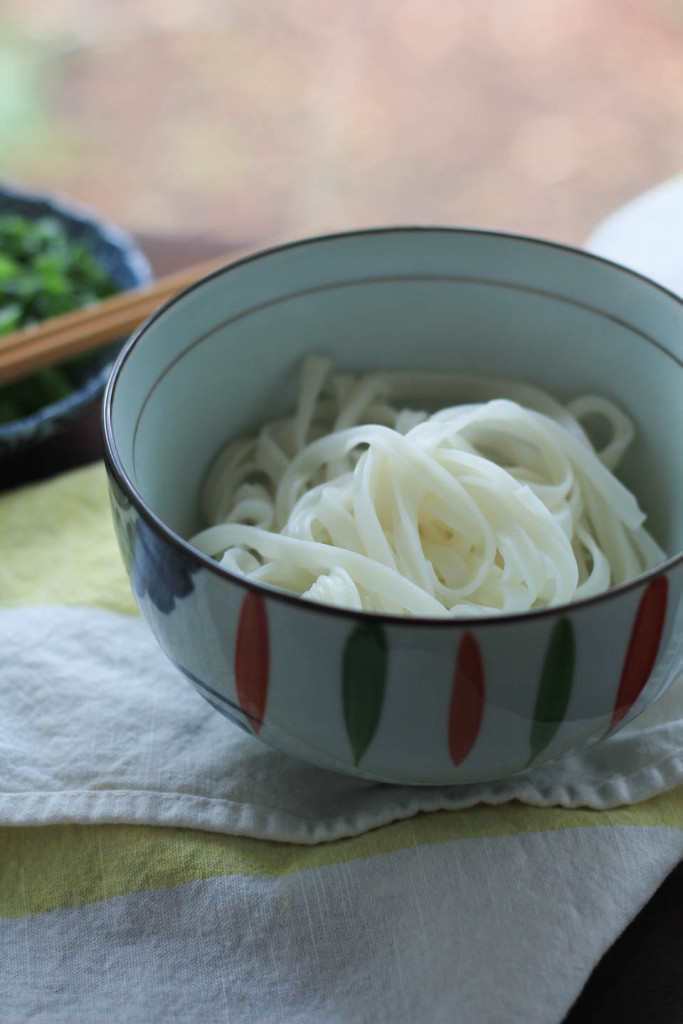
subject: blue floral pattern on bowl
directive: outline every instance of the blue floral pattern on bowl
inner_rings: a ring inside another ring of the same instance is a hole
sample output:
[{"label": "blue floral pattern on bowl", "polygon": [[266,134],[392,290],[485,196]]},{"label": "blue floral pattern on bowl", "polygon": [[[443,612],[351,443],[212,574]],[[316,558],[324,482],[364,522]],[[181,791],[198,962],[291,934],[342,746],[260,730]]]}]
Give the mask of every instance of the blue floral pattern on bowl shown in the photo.
[{"label": "blue floral pattern on bowl", "polygon": [[170,614],[175,607],[176,599],[186,597],[194,591],[193,574],[200,568],[184,552],[167,544],[142,518],[138,518],[131,577],[133,589],[138,600],[147,596],[162,614]]},{"label": "blue floral pattern on bowl", "polygon": [[113,477],[109,473],[110,499],[115,531],[125,567],[138,601],[148,597],[157,610],[164,615],[170,615],[176,606],[177,599],[189,596],[194,590],[193,576],[200,568],[199,563],[186,553],[167,543],[138,514]]}]

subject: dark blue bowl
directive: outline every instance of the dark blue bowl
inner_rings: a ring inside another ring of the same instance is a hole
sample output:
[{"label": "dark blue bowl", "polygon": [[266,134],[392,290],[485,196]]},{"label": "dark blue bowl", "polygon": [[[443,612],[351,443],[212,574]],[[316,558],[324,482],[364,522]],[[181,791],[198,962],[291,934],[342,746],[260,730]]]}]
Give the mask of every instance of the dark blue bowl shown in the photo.
[{"label": "dark blue bowl", "polygon": [[[71,239],[87,247],[97,261],[123,291],[150,282],[153,275],[147,260],[131,236],[121,229],[102,220],[86,207],[68,200],[27,193],[4,184],[0,189],[0,215],[15,214],[35,219],[48,216],[60,220]],[[118,342],[93,353],[92,358],[80,366],[71,393],[58,401],[43,407],[25,417],[0,425],[0,456],[5,456],[35,445],[65,431],[101,399],[116,354],[122,342]]]}]

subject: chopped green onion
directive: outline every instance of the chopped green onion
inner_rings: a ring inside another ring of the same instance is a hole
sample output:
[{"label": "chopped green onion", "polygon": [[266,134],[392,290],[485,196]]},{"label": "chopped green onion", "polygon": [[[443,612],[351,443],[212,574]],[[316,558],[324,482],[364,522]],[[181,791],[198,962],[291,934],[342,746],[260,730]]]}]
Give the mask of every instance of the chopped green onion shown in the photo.
[{"label": "chopped green onion", "polygon": [[[117,292],[119,288],[82,244],[71,240],[61,222],[52,216],[34,219],[13,214],[0,216],[0,346],[3,337],[17,330],[98,301]],[[69,362],[62,367],[52,367],[0,389],[0,424],[22,417],[69,394],[74,389],[69,373],[82,363],[81,359]]]}]

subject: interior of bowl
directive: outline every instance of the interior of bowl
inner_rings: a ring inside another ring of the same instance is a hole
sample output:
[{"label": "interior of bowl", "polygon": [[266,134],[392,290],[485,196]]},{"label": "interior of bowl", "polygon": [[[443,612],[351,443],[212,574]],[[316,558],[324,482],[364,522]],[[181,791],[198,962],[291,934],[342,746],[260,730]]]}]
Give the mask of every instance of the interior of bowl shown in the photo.
[{"label": "interior of bowl", "polygon": [[450,370],[532,382],[564,401],[590,392],[615,400],[635,420],[636,438],[619,474],[648,514],[650,528],[670,556],[683,547],[683,491],[677,484],[683,476],[683,303],[647,280],[589,255],[547,243],[501,234],[443,229],[391,229],[317,239],[274,250],[231,266],[184,293],[148,324],[120,358],[107,391],[105,429],[114,460],[139,496],[162,521],[184,538],[198,528],[197,497],[205,471],[224,442],[294,408],[301,357],[312,352],[328,355],[338,369],[357,371],[392,369]]}]

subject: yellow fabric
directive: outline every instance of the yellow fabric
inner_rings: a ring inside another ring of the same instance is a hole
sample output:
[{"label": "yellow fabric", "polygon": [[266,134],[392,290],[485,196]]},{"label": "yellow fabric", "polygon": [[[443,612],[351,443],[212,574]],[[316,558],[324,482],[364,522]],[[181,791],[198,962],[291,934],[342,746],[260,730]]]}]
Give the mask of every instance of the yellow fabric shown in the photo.
[{"label": "yellow fabric", "polygon": [[0,502],[0,606],[44,605],[53,604],[93,606],[127,614],[138,614],[137,608],[123,567],[114,532],[104,467],[99,463],[64,475],[46,483],[27,487],[4,496]]},{"label": "yellow fabric", "polygon": [[499,807],[479,806],[466,810],[425,814],[344,840],[313,846],[300,846],[192,830],[135,826],[52,826],[44,828],[0,828],[0,862],[3,866],[4,886],[0,891],[0,917],[10,918],[62,909],[136,892],[166,888],[196,880],[225,875],[273,878],[311,869],[389,853],[415,846],[447,841],[523,833],[621,825],[636,827],[665,827],[683,830],[683,786],[639,805],[607,811],[574,810],[530,807],[515,803]]}]

